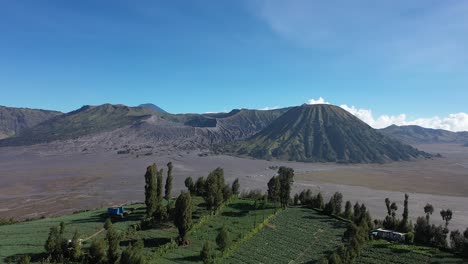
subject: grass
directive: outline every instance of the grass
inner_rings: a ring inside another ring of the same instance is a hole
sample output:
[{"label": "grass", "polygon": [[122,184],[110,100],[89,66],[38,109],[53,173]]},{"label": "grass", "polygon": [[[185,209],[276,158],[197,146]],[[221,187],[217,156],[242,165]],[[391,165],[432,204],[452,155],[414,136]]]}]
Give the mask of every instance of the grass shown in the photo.
[{"label": "grass", "polygon": [[219,231],[224,224],[228,229],[230,238],[234,244],[243,238],[243,237],[262,222],[266,218],[274,213],[274,209],[270,207],[259,208],[255,207],[254,201],[246,199],[238,199],[227,205],[223,209],[220,213],[207,219],[205,223],[192,230],[189,236],[190,245],[183,247],[179,247],[170,251],[156,260],[157,263],[202,263],[199,255],[205,241],[211,241],[216,255],[220,257],[221,253],[214,242]]},{"label": "grass", "polygon": [[[145,214],[145,206],[141,204],[126,206],[127,211],[132,207],[134,212],[122,220],[117,220],[113,223],[117,229],[126,236],[122,242],[120,246],[125,247],[131,242],[137,240],[143,240],[145,246],[143,254],[153,263],[155,259],[162,263],[185,263],[199,262],[198,255],[205,240],[214,241],[219,230],[224,224],[228,227],[231,239],[236,242],[275,211],[271,208],[257,208],[253,200],[245,199],[238,199],[223,207],[217,215],[211,216],[204,206],[204,200],[200,197],[193,197],[194,210],[193,215],[194,227],[189,235],[189,239],[192,243],[188,246],[174,249],[167,248],[178,235],[177,228],[170,222],[164,224],[155,229],[135,231],[131,227],[139,223]],[[65,237],[71,239],[75,230],[79,230],[82,240],[100,231],[107,217],[104,209],[78,213],[61,217],[51,218],[0,226],[0,263],[19,256],[27,254],[38,260],[44,258],[44,244],[48,236],[50,227],[57,226],[63,221],[66,225]],[[101,232],[94,238],[101,238],[105,237],[105,232]],[[88,247],[91,242],[91,239],[84,242],[84,247]],[[215,251],[220,255],[220,250]]]},{"label": "grass", "polygon": [[[60,217],[43,219],[0,226],[0,264],[7,257],[27,254],[32,255],[37,255],[44,252],[44,244],[48,236],[49,231],[51,226],[57,226],[62,222],[66,223],[65,236],[71,239],[75,230],[78,230],[82,238],[88,237],[101,230],[106,219],[105,210],[94,210]],[[126,231],[128,227],[133,224],[138,223],[145,210],[142,205],[132,205],[125,208],[135,208],[135,212],[122,221],[115,223],[115,226],[122,231]],[[97,237],[103,237],[105,232],[101,232]],[[90,243],[90,241],[86,241],[85,244]]]},{"label": "grass", "polygon": [[444,263],[451,264],[457,264],[468,263],[468,261],[462,259],[450,253],[438,250],[438,249],[429,247],[391,243],[383,240],[376,240],[368,243],[362,252],[361,256],[357,259],[356,263],[365,264],[402,264],[406,263],[419,264],[440,264]]},{"label": "grass", "polygon": [[314,210],[296,207],[286,209],[268,224],[256,235],[244,243],[239,247],[226,259],[225,263],[313,263],[328,255],[338,247],[342,243],[341,238],[345,229],[346,223],[320,214]]},{"label": "grass", "polygon": [[[66,225],[65,237],[71,239],[75,230],[78,230],[82,239],[84,239],[96,233],[101,230],[107,217],[105,209],[84,212],[53,218],[49,218],[0,226],[0,263],[6,262],[8,258],[14,258],[18,256],[27,254],[33,256],[33,259],[41,258],[44,251],[44,245],[51,227],[57,226],[63,221]],[[124,207],[128,210],[133,208],[134,212],[126,217],[122,220],[115,220],[114,225],[120,232],[126,234],[126,238],[122,241],[121,245],[126,246],[130,241],[142,239],[145,245],[144,254],[150,256],[156,252],[158,247],[169,242],[176,237],[178,233],[176,228],[170,223],[157,229],[129,232],[128,231],[131,226],[139,223],[144,217],[146,211],[144,204],[137,204]],[[203,199],[200,197],[193,197],[194,209],[193,215],[195,224],[205,215],[209,214],[203,205]],[[104,238],[106,232],[101,232],[95,238]],[[84,241],[84,247],[89,246],[92,240]]]}]

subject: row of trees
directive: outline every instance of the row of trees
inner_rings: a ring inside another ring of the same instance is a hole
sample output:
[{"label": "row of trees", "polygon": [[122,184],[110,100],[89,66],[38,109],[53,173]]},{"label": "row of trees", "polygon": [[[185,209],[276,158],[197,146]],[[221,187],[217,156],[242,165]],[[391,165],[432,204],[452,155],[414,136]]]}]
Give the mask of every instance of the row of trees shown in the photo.
[{"label": "row of trees", "polygon": [[120,250],[120,244],[123,237],[121,233],[114,227],[110,219],[107,219],[104,225],[106,232],[105,239],[94,239],[87,251],[82,249],[82,241],[79,234],[76,230],[70,242],[64,237],[65,225],[63,222],[58,226],[51,227],[48,238],[45,243],[44,247],[48,256],[45,262],[62,263],[75,262],[79,262],[101,264],[144,264],[145,261],[141,253],[143,246],[143,241],[137,241],[130,245],[123,251]]},{"label": "row of trees", "polygon": [[[217,210],[221,204],[231,198],[232,194],[238,196],[240,188],[239,180],[237,178],[231,185],[225,184],[224,173],[223,168],[217,168],[210,172],[206,179],[203,176],[198,179],[196,184],[193,184],[193,178],[189,177],[184,181],[189,192],[182,192],[176,200],[174,211],[174,225],[178,228],[179,234],[178,240],[180,245],[186,245],[190,242],[187,239],[187,235],[192,226],[192,212],[193,208],[191,194],[196,195],[201,195],[204,199],[208,210]],[[223,231],[223,234],[228,231]]]},{"label": "row of trees", "polygon": [[239,179],[237,179],[233,182],[231,186],[225,183],[224,174],[224,170],[219,167],[212,171],[211,171],[207,177],[201,177],[197,179],[196,184],[191,177],[187,177],[185,181],[185,185],[190,193],[194,195],[202,196],[204,199],[208,209],[213,211],[217,210],[222,203],[228,200],[232,195],[239,196],[240,188]]},{"label": "row of trees", "polygon": [[268,188],[267,194],[269,200],[275,203],[279,202],[282,208],[286,208],[289,204],[290,198],[294,175],[294,169],[282,166],[278,170],[278,175],[271,178],[267,184]]},{"label": "row of trees", "polygon": [[[146,214],[147,218],[153,220],[153,222],[159,222],[163,220],[167,220],[169,217],[171,208],[171,204],[169,203],[171,194],[173,178],[172,174],[173,166],[171,161],[167,165],[167,174],[164,193],[163,192],[163,169],[158,169],[156,164],[147,167],[145,175],[145,196]],[[163,205],[163,196],[168,202],[166,206]]]}]

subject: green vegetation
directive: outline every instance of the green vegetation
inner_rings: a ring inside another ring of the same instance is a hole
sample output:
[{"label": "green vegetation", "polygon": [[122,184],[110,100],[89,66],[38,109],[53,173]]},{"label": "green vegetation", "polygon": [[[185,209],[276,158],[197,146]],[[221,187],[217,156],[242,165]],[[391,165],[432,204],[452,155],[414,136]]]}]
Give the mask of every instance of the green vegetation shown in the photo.
[{"label": "green vegetation", "polygon": [[[268,204],[260,203],[250,199],[244,199],[238,198],[227,204],[221,206],[215,215],[209,215],[201,218],[199,223],[194,225],[187,237],[190,243],[185,246],[178,247],[168,251],[158,258],[158,263],[202,263],[202,259],[200,254],[206,241],[215,241],[221,229],[225,226],[229,235],[230,241],[233,244],[239,241],[247,234],[274,213],[275,209]],[[210,254],[219,257],[222,255],[222,250],[218,247],[215,248],[214,245],[210,245]]]},{"label": "green vegetation", "polygon": [[186,192],[182,192],[179,196],[176,201],[175,205],[174,220],[174,225],[178,228],[179,234],[179,244],[181,245],[188,244],[187,239],[187,232],[191,229],[192,225],[192,200],[190,194]]},{"label": "green vegetation", "polygon": [[458,264],[467,263],[467,262],[451,253],[439,250],[435,248],[411,245],[398,244],[380,240],[376,240],[368,243],[364,248],[360,256],[355,263],[362,264],[404,264],[408,263],[415,264],[437,264],[435,263]]},{"label": "green vegetation", "polygon": [[274,121],[267,127],[243,143],[233,146],[233,151],[240,155],[247,155],[262,159],[278,159],[311,162],[342,162],[346,163],[373,162],[381,163],[389,160],[408,160],[414,157],[428,154],[419,151],[415,148],[383,135],[340,107],[329,105],[302,105],[291,109]]},{"label": "green vegetation", "polygon": [[[94,238],[104,239],[106,233],[102,231],[104,223],[107,217],[104,209],[83,212],[70,215],[53,218],[49,218],[0,226],[0,262],[2,262],[6,257],[19,256],[26,254],[30,254],[35,260],[35,257],[45,257],[44,252],[45,252],[44,245],[49,235],[50,228],[59,226],[62,221],[65,225],[65,229],[63,235],[64,239],[72,239],[76,230],[80,233],[80,238],[85,239],[95,234]],[[133,225],[138,224],[140,220],[145,214],[145,207],[141,204],[126,206],[126,211],[133,211],[133,213],[127,216],[124,220],[114,223],[114,227],[121,232],[125,232]],[[83,247],[88,247],[93,238],[83,241]]]},{"label": "green vegetation", "polygon": [[264,227],[259,233],[243,243],[233,252],[226,261],[226,263],[289,263],[293,261],[296,263],[319,261],[322,257],[328,257],[329,252],[334,250],[342,244],[341,238],[346,228],[346,223],[321,214],[311,209],[294,207],[285,210]]},{"label": "green vegetation", "polygon": [[[385,204],[388,214],[385,219],[372,221],[370,214],[365,205],[347,201],[343,210],[343,195],[338,192],[332,195],[328,203],[324,205],[321,193],[313,195],[311,190],[305,190],[294,196],[295,207],[290,207],[292,185],[294,181],[294,170],[287,167],[279,167],[277,176],[272,177],[268,183],[268,192],[252,191],[238,196],[240,184],[237,179],[231,184],[225,183],[223,168],[215,168],[206,178],[200,177],[194,185],[192,180],[186,180],[191,192],[183,191],[175,201],[163,198],[163,171],[154,164],[147,168],[145,176],[145,205],[139,204],[126,206],[126,215],[116,215],[111,219],[104,210],[83,212],[68,216],[18,223],[6,223],[0,227],[0,261],[23,263],[46,261],[57,263],[143,264],[148,263],[345,263],[455,263],[465,263],[447,250],[448,225],[454,214],[450,209],[444,209],[440,213],[446,227],[430,225],[430,218],[434,210],[429,203],[424,209],[426,216],[420,217],[414,226],[409,222],[408,195],[405,196],[402,220],[397,218],[398,205],[387,198]],[[389,227],[409,233],[398,241],[407,245],[376,241],[368,242],[371,228],[382,226]],[[468,229],[463,232],[455,231],[450,232],[451,251],[464,256],[468,255]],[[167,184],[172,173],[172,164],[169,162],[165,196],[170,196],[171,184]],[[414,246],[414,242],[432,247]]]}]

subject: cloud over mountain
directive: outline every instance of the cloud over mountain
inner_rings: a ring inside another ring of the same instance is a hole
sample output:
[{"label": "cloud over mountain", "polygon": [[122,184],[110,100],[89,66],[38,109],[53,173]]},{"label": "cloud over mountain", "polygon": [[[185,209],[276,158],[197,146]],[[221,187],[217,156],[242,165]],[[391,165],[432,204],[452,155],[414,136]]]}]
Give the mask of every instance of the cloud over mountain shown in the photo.
[{"label": "cloud over mountain", "polygon": [[[349,106],[343,103],[340,107],[354,115],[374,128],[384,128],[392,125],[396,125],[400,126],[405,125],[416,125],[428,128],[441,129],[457,132],[460,131],[468,131],[468,113],[461,112],[459,113],[453,113],[446,116],[436,116],[413,119],[409,119],[406,114],[402,113],[398,115],[381,115],[375,117],[371,109],[358,108],[353,105]],[[321,97],[318,99],[312,99],[308,100],[307,104],[331,104]]]}]

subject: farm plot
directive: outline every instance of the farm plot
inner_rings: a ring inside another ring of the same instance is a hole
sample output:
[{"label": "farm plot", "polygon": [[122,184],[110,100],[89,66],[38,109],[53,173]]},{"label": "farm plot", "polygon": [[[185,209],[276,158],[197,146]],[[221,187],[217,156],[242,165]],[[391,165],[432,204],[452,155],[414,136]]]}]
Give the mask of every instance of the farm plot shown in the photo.
[{"label": "farm plot", "polygon": [[377,240],[375,241],[371,241],[363,250],[361,256],[357,259],[356,263],[365,264],[404,264],[408,263],[417,264],[424,264],[428,263],[433,264],[457,264],[468,263],[468,261],[462,259],[450,253],[441,251],[435,248],[411,245],[396,244],[381,240]]},{"label": "farm plot", "polygon": [[[41,255],[44,251],[44,245],[51,227],[58,226],[61,222],[65,222],[65,237],[71,239],[75,230],[78,230],[82,239],[90,238],[84,242],[84,248],[90,245],[92,239],[100,239],[105,237],[105,232],[100,232],[107,217],[106,209],[88,211],[54,218],[48,218],[9,225],[0,226],[0,263],[6,262],[9,258],[13,259],[17,256],[28,254],[35,259],[42,259]],[[178,235],[177,229],[170,223],[160,228],[155,229],[127,232],[130,226],[140,223],[140,220],[144,218],[146,208],[144,204],[134,204],[136,205],[125,206],[126,211],[134,211],[122,220],[113,221],[115,226],[125,237],[122,242],[123,247],[131,241],[138,240],[143,240],[145,245],[144,254],[151,258],[156,250],[161,246],[169,242]],[[204,205],[202,197],[193,197],[194,209],[193,215],[195,224],[205,215],[209,214]]]},{"label": "farm plot", "polygon": [[[65,222],[65,237],[71,238],[76,229],[84,240],[96,233],[96,238],[103,237],[106,232],[99,232],[103,227],[106,217],[105,210],[93,210],[60,217],[36,220],[8,225],[0,226],[0,264],[7,257],[11,257],[17,255],[27,254],[32,255],[40,254],[44,252],[44,244],[48,236],[49,230],[52,226],[58,226],[61,222]],[[128,209],[133,208],[134,214],[129,215],[126,219],[115,224],[118,230],[125,231],[129,225],[136,223],[140,220],[141,216],[144,212],[144,208],[141,204],[125,207]]]},{"label": "farm plot", "polygon": [[327,256],[341,244],[341,238],[346,227],[346,223],[340,221],[320,214],[314,210],[302,208],[289,208],[280,214],[259,233],[244,243],[231,254],[224,262],[229,263],[312,263],[321,259],[322,257]]},{"label": "farm plot", "polygon": [[274,208],[268,206],[264,206],[257,207],[254,200],[244,199],[238,199],[225,206],[219,214],[210,218],[197,228],[191,231],[189,237],[190,245],[179,247],[170,251],[164,255],[155,259],[156,263],[203,263],[199,255],[205,241],[210,241],[214,250],[215,255],[220,256],[221,253],[216,246],[215,241],[219,231],[223,226],[227,227],[229,234],[230,240],[235,243],[266,219],[266,218],[274,213]]}]

